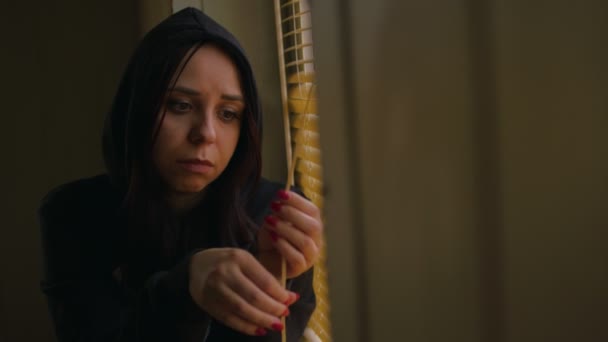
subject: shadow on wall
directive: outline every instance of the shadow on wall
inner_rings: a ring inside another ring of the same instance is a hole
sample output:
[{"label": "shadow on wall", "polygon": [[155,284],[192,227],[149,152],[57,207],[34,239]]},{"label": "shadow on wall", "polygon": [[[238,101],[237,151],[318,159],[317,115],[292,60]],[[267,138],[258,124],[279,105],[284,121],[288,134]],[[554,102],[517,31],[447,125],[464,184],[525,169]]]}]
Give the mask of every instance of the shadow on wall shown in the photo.
[{"label": "shadow on wall", "polygon": [[2,40],[8,49],[4,54],[3,93],[10,96],[3,102],[5,114],[0,129],[2,155],[6,158],[2,164],[2,222],[0,232],[0,257],[2,268],[0,283],[0,341],[54,341],[54,334],[49,319],[46,304],[39,287],[41,271],[40,239],[35,213],[41,198],[49,189],[61,183],[102,171],[100,139],[102,122],[116,88],[119,78],[138,37],[137,9],[134,2],[114,0],[91,2],[65,0],[60,2],[38,1],[12,1],[3,5],[3,13],[10,14],[2,18]]}]

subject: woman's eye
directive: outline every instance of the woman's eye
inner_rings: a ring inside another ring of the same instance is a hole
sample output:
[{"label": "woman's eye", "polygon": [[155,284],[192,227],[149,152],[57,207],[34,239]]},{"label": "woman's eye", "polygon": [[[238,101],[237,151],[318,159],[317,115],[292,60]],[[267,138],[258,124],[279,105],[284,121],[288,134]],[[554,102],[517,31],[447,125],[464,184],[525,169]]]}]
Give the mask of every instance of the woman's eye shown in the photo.
[{"label": "woman's eye", "polygon": [[238,113],[234,111],[230,110],[220,110],[219,114],[220,119],[226,122],[228,122],[238,118]]},{"label": "woman's eye", "polygon": [[176,100],[169,100],[168,103],[168,108],[172,111],[176,113],[184,113],[188,112],[192,109],[192,105],[189,103],[184,101]]}]

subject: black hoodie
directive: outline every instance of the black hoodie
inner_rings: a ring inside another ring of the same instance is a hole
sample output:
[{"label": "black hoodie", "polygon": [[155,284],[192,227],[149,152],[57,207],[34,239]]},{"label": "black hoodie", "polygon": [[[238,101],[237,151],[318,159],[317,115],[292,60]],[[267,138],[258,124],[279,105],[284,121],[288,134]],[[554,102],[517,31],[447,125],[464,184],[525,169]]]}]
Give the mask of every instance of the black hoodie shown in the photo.
[{"label": "black hoodie", "polygon": [[[130,103],[137,91],[149,92],[143,98],[164,92],[158,85],[167,84],[166,80],[149,80],[152,85],[136,86],[133,79],[140,67],[163,67],[163,65],[147,65],[146,55],[158,48],[159,39],[166,40],[167,48],[173,48],[171,44],[186,45],[190,42],[213,42],[219,45],[233,57],[242,77],[244,92],[254,114],[261,116],[253,75],[242,48],[229,32],[198,10],[188,8],[171,16],[148,33],[131,60],[122,81],[104,130],[104,153],[108,174],[71,182],[54,189],[43,199],[39,212],[42,239],[44,272],[41,287],[48,300],[49,308],[59,342],[83,341],[280,341],[280,334],[275,331],[260,337],[246,336],[220,324],[196,306],[189,295],[187,266],[193,250],[166,269],[160,269],[153,273],[135,293],[121,285],[120,265],[124,262],[126,222],[121,210],[129,169],[120,161],[127,159],[125,146],[129,143],[126,124],[119,120],[119,109],[132,108],[142,105]],[[311,270],[289,281],[288,287],[301,295],[301,299],[290,307],[291,314],[286,320],[289,341],[299,341],[315,306]],[[281,185],[261,180],[247,213],[258,225],[270,211],[269,205]],[[169,78],[176,70],[168,70],[166,74]]]}]

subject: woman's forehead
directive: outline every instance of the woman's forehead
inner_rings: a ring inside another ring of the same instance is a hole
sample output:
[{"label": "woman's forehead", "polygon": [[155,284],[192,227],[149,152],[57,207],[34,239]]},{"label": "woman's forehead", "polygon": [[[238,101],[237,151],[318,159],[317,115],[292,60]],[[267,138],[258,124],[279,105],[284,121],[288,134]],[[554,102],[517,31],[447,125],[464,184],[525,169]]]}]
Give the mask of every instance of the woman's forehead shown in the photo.
[{"label": "woman's forehead", "polygon": [[214,44],[204,44],[204,45],[192,48],[184,58],[172,80],[171,85],[175,85],[169,90],[182,89],[204,91],[216,91],[237,97],[242,97],[242,93],[241,76],[237,67],[232,58],[222,49]]}]

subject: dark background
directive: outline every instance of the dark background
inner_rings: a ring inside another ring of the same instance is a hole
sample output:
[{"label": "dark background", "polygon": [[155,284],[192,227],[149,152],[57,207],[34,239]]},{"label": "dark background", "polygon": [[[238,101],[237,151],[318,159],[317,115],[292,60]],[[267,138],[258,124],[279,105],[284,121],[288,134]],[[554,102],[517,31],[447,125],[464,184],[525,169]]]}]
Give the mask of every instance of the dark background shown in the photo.
[{"label": "dark background", "polygon": [[51,341],[52,331],[45,302],[39,288],[41,264],[40,239],[35,211],[42,196],[52,187],[67,181],[100,172],[103,166],[100,151],[101,126],[123,68],[138,38],[139,30],[136,2],[109,0],[92,2],[70,1],[8,1],[1,4],[2,56],[2,117],[1,132],[2,174],[0,187],[2,191],[2,220],[0,231],[0,341]]}]

